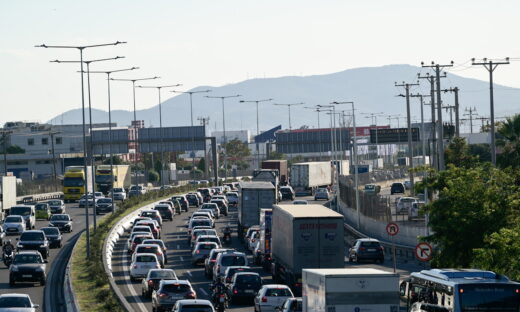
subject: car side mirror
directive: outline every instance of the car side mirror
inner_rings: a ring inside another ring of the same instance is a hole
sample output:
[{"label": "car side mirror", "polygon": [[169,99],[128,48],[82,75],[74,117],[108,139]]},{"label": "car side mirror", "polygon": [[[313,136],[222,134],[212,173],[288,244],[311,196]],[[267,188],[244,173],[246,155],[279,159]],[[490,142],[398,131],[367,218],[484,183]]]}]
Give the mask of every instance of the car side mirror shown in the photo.
[{"label": "car side mirror", "polygon": [[49,263],[47,259],[46,260],[45,258],[44,263]]},{"label": "car side mirror", "polygon": [[33,308],[38,309],[40,307],[39,304],[33,304]]}]

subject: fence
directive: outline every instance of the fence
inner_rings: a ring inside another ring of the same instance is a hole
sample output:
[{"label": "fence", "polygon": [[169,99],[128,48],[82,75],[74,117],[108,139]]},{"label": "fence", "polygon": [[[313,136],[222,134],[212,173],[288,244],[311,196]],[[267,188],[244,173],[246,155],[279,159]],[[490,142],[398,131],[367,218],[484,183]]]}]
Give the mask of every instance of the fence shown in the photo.
[{"label": "fence", "polygon": [[43,179],[45,180],[24,181],[20,184],[18,184],[17,189],[17,196],[24,196],[38,194],[46,193],[57,192],[62,190],[62,185],[60,180],[48,179]]}]

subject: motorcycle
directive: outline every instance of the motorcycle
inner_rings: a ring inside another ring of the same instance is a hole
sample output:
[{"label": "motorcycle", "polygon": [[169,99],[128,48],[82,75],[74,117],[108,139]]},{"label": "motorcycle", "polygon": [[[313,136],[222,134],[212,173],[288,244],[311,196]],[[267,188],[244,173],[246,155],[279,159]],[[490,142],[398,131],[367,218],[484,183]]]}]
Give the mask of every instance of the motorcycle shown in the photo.
[{"label": "motorcycle", "polygon": [[218,298],[216,305],[216,311],[219,312],[224,312],[227,306],[227,299],[225,294],[220,294],[219,293]]},{"label": "motorcycle", "polygon": [[13,260],[13,250],[8,248],[9,249],[4,249],[3,256],[3,261],[5,266],[8,267],[12,264]]},{"label": "motorcycle", "polygon": [[223,240],[224,244],[229,245],[231,242],[231,233],[224,233]]}]

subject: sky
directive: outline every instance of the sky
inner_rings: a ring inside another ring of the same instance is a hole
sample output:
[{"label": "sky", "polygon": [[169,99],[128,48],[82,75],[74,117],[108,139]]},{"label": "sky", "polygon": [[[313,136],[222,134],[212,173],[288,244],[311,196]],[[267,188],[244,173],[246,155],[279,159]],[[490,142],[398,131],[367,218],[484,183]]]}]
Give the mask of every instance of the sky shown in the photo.
[{"label": "sky", "polygon": [[[84,53],[84,60],[125,56],[115,61],[92,63],[91,70],[114,70],[137,66],[140,70],[112,75],[116,78],[141,78],[157,76],[161,78],[146,85],[183,84],[178,90],[187,90],[199,86],[220,86],[253,78],[326,74],[353,68],[400,64],[420,65],[421,61],[448,64],[453,60],[456,66],[450,71],[462,76],[488,80],[488,72],[482,66],[471,66],[471,58],[512,58],[511,64],[499,67],[495,72],[494,82],[513,87],[520,87],[520,42],[518,38],[520,0],[485,1],[481,0],[433,1],[374,0],[370,1],[246,0],[204,0],[188,1],[166,0],[143,1],[127,0],[91,0],[87,1],[65,0],[1,0],[0,5],[0,125],[7,121],[22,120],[44,122],[63,112],[81,107],[79,64],[55,64],[49,60],[79,60],[79,51],[75,49],[46,49],[33,47],[40,44],[55,45],[84,45],[126,41],[125,45],[87,49]],[[130,82],[112,82],[112,109],[130,110],[132,106],[132,90]],[[91,75],[92,107],[107,110],[107,101],[105,75]],[[137,89],[138,110],[157,105],[157,92],[152,89]]]}]

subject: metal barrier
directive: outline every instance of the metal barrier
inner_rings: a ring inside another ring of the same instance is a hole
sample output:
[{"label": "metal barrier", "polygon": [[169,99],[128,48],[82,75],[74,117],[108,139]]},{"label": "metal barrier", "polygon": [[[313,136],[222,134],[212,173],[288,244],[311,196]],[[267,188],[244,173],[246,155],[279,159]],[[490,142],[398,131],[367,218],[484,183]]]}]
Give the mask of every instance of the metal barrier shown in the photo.
[{"label": "metal barrier", "polygon": [[23,204],[27,203],[40,201],[54,199],[62,199],[63,197],[63,192],[52,192],[50,193],[46,193],[30,195],[17,197],[16,200],[17,204]]}]

